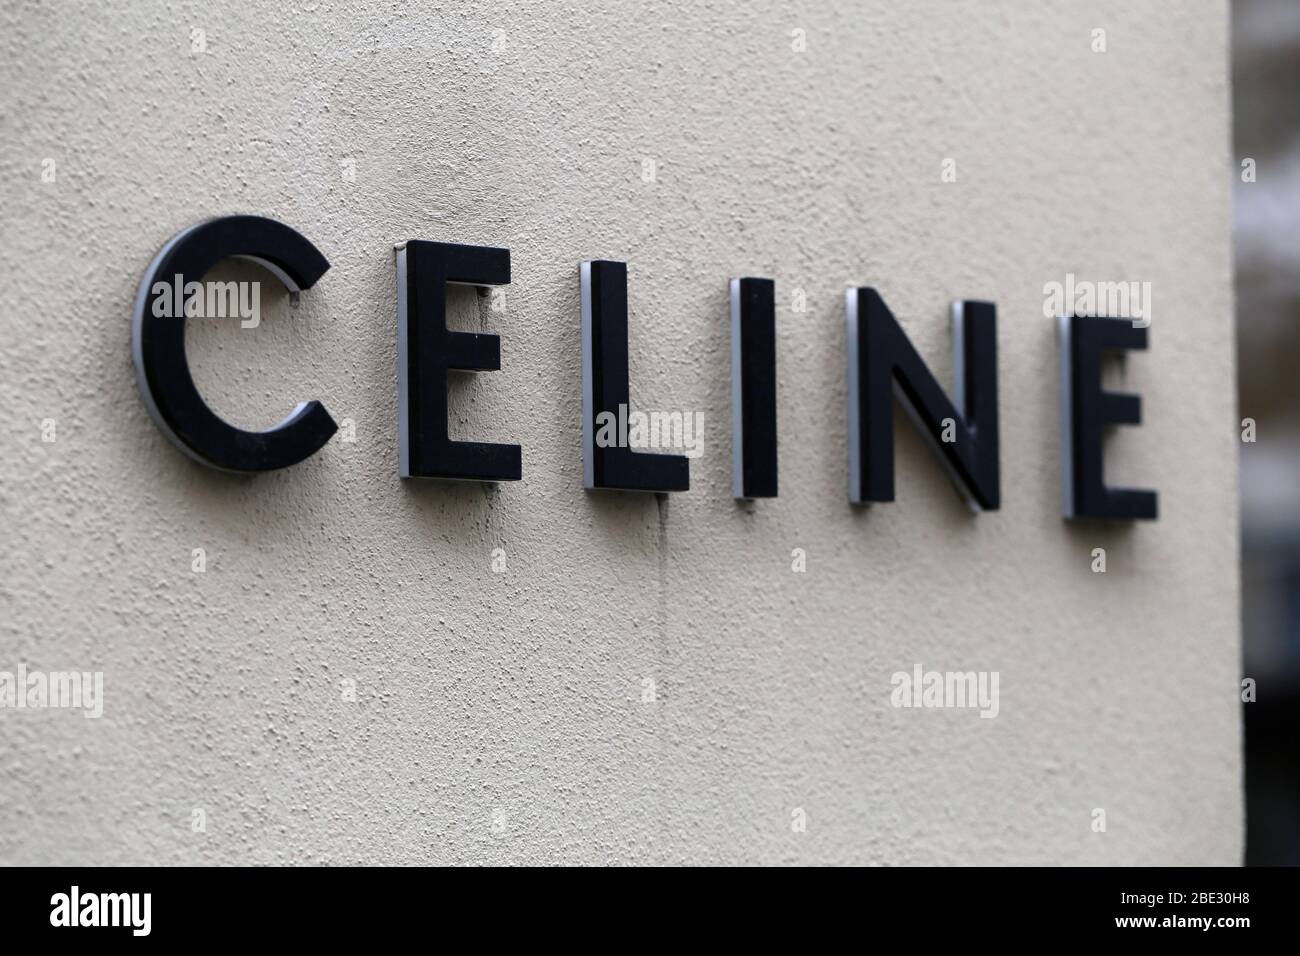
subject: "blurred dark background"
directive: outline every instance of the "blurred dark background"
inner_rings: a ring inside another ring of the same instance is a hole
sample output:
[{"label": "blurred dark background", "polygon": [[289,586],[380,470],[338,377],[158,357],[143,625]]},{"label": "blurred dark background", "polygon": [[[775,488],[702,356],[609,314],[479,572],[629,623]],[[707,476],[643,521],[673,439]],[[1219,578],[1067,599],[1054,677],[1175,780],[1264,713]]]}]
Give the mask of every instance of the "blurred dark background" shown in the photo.
[{"label": "blurred dark background", "polygon": [[[1247,834],[1247,865],[1300,864],[1300,633],[1300,139],[1300,0],[1236,0],[1232,8],[1234,147],[1237,170],[1233,195],[1240,417],[1255,419],[1256,441],[1241,443],[1244,676],[1256,680],[1256,702],[1243,703],[1245,726]],[[1254,182],[1241,163],[1253,159]]]}]

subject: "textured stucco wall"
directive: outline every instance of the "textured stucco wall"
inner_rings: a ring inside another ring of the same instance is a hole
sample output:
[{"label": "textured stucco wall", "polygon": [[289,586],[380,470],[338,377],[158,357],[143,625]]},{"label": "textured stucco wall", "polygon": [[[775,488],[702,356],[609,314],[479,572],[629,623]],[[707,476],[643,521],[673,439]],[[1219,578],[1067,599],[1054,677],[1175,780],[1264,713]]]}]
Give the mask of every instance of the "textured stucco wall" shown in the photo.
[{"label": "textured stucco wall", "polygon": [[[1237,863],[1241,848],[1237,517],[1230,278],[1226,15],[1222,3],[809,3],[582,6],[320,3],[6,4],[0,14],[0,436],[0,668],[103,670],[105,717],[53,710],[0,712],[0,862],[548,862]],[[285,472],[247,479],[204,470],[168,445],[137,398],[130,356],[130,304],[145,265],[168,236],[207,215],[244,211],[280,217],[317,243],[333,267],[295,310],[275,296],[257,329],[193,321],[187,342],[203,394],[241,426],[268,426],[309,396],[356,424],[356,436]],[[904,418],[898,420],[898,502],[860,511],[846,504],[844,289],[874,283],[943,382],[951,381],[949,300],[984,297],[998,303],[1003,506],[972,517]],[[509,246],[515,274],[503,315],[458,298],[461,326],[501,333],[504,370],[456,385],[454,435],[522,442],[524,481],[501,486],[402,483],[397,477],[393,243],[410,237]],[[1151,349],[1128,360],[1124,383],[1144,396],[1145,424],[1112,442],[1111,480],[1159,489],[1161,519],[1136,526],[1069,526],[1060,518],[1057,350],[1041,287],[1068,273],[1153,282]],[[681,496],[589,494],[581,490],[578,263],[588,257],[629,262],[634,404],[705,412],[707,446]],[[781,498],[740,507],[730,497],[727,278],[740,273],[778,279]],[[914,666],[1001,673],[1001,715],[890,708],[890,674]],[[1108,573],[1091,573],[1092,548],[1108,549]],[[791,549],[807,549],[807,573],[791,573]],[[1107,810],[1107,833],[1091,832],[1092,809]],[[789,310],[793,289],[807,290],[807,312]],[[492,549],[506,550],[507,573],[491,572]],[[939,179],[947,157],[957,159],[958,182]],[[1092,52],[1092,29],[1106,29],[1107,52]]]}]

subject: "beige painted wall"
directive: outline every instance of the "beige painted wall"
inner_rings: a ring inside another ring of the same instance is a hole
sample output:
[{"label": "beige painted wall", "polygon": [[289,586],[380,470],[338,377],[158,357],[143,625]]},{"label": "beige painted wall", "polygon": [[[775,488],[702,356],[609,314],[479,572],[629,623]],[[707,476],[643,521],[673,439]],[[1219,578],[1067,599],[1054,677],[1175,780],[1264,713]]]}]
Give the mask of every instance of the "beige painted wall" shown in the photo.
[{"label": "beige painted wall", "polygon": [[[761,14],[727,2],[610,7],[321,3],[7,4],[0,14],[0,422],[0,669],[103,670],[106,712],[0,711],[0,863],[543,862],[1237,863],[1242,848],[1236,463],[1230,280],[1227,20],[1222,3],[769,3]],[[201,390],[241,426],[267,426],[311,396],[358,433],[288,471],[249,479],[206,471],[172,449],[136,395],[130,352],[130,304],[144,268],[165,239],[198,219],[235,211],[277,216],[317,243],[333,267],[295,311],[275,297],[257,329],[192,321],[188,342]],[[858,512],[846,503],[844,288],[874,283],[943,382],[951,381],[949,300],[986,297],[998,303],[1003,508],[972,517],[909,425],[900,417],[897,502]],[[397,478],[393,243],[410,237],[509,246],[515,275],[502,316],[460,299],[461,324],[501,334],[504,369],[457,386],[454,435],[522,443],[524,481],[499,487],[404,483]],[[1144,396],[1145,424],[1113,441],[1111,480],[1159,489],[1161,519],[1133,527],[1067,526],[1060,517],[1057,348],[1041,287],[1066,274],[1153,282],[1151,350],[1128,361],[1124,384]],[[629,262],[634,404],[704,411],[709,428],[687,492],[670,500],[581,490],[578,262],[591,257]],[[742,508],[730,498],[727,278],[768,274],[778,281],[782,497]],[[1001,673],[1000,716],[890,707],[890,674],[924,667]],[[1108,550],[1108,573],[1090,572],[1093,548]],[[791,573],[791,549],[807,549],[807,573]],[[943,159],[957,159],[958,182],[940,182]],[[508,572],[491,573],[492,549],[506,550]],[[1107,833],[1092,833],[1092,809],[1106,809]],[[788,308],[794,288],[807,293],[807,313]],[[1106,29],[1107,52],[1092,52],[1092,29]]]}]

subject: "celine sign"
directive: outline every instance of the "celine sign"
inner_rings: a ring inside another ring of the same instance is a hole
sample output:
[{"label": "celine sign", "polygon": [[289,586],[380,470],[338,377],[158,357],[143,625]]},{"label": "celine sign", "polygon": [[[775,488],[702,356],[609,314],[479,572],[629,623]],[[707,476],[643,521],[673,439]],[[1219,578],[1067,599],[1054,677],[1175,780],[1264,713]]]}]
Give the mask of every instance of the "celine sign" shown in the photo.
[{"label": "celine sign", "polygon": [[[943,390],[875,289],[858,287],[847,292],[849,500],[856,505],[894,500],[893,395],[905,404],[967,501],[977,510],[996,510],[1000,504],[996,310],[992,302],[966,301],[953,303],[955,386],[951,397]],[[330,266],[313,244],[287,225],[257,216],[231,216],[204,221],[177,234],[158,253],[141,282],[134,309],[133,352],[139,392],[155,423],[181,450],[204,465],[235,472],[269,471],[299,463],[323,447],[338,428],[320,401],[302,402],[283,423],[265,432],[245,432],[220,419],[201,398],[190,373],[184,346],[185,310],[173,307],[183,280],[196,281],[225,258],[250,259],[268,269],[293,293],[311,288]],[[454,370],[499,371],[499,339],[495,335],[450,331],[446,325],[447,285],[498,286],[510,283],[510,254],[504,249],[412,240],[396,250],[400,476],[492,482],[521,479],[521,450],[519,445],[453,441],[448,436],[447,372]],[[1154,491],[1107,487],[1103,479],[1103,438],[1107,425],[1140,423],[1140,397],[1102,390],[1102,356],[1104,351],[1146,349],[1147,329],[1125,319],[1066,315],[1059,319],[1063,430],[1063,512],[1071,518],[1155,519],[1158,501]],[[647,453],[597,440],[598,427],[629,405],[627,272],[625,263],[599,260],[580,264],[584,487],[650,492],[688,491],[689,459],[681,455]],[[730,283],[733,464],[734,496],[747,499],[777,496],[775,286],[770,278],[735,278]]]}]

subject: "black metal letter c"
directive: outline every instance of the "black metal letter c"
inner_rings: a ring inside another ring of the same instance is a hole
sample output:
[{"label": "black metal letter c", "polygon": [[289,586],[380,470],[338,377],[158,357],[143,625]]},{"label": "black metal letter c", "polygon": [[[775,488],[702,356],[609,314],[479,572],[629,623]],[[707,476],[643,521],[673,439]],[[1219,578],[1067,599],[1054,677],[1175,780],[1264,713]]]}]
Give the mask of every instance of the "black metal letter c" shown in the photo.
[{"label": "black metal letter c", "polygon": [[292,293],[309,288],[329,269],[329,263],[310,241],[284,223],[257,216],[229,216],[204,221],[177,234],[157,254],[143,278],[134,305],[133,356],[140,395],[158,428],[186,454],[205,465],[232,472],[258,472],[278,469],[301,462],[322,448],[338,428],[320,401],[303,402],[278,426],[263,432],[247,432],[225,422],[206,405],[193,380],[185,353],[185,309],[167,317],[155,315],[153,290],[156,282],[199,281],[217,262],[230,257],[255,261],[276,275]]}]

